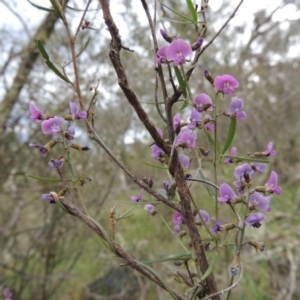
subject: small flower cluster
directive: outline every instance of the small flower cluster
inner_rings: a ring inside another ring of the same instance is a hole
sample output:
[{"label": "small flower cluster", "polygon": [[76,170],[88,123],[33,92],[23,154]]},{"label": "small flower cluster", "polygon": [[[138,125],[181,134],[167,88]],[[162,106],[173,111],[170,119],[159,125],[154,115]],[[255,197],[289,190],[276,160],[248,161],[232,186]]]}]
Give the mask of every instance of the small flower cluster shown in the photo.
[{"label": "small flower cluster", "polygon": [[[41,110],[33,103],[30,103],[29,110],[30,108],[30,119],[34,122],[41,122],[41,129],[44,135],[52,135],[55,137],[44,145],[30,143],[29,146],[38,149],[40,153],[45,158],[49,152],[59,143],[63,144],[65,148],[65,152],[70,148],[80,151],[88,151],[89,148],[76,143],[70,143],[70,141],[74,139],[75,133],[75,129],[72,123],[76,120],[85,119],[87,118],[87,111],[80,111],[76,103],[70,101],[70,114],[65,116],[64,118],[58,116],[54,116],[50,114],[46,114]],[[48,162],[48,166],[52,168],[59,173],[65,164],[66,160],[66,155],[62,155],[56,158],[53,158]],[[64,196],[66,190],[61,190],[59,193],[51,192],[47,194],[43,194],[42,198],[52,204],[57,202],[60,198]],[[63,126],[64,121],[71,122],[65,131],[62,126]]]},{"label": "small flower cluster", "polygon": [[[247,204],[251,213],[245,218],[245,224],[256,228],[261,227],[261,223],[266,217],[262,212],[252,213],[252,211],[259,210],[265,212],[270,212],[271,210],[270,204],[274,194],[281,195],[281,187],[277,185],[278,177],[277,173],[275,171],[271,171],[270,175],[264,186],[257,186],[252,189],[252,177],[259,175],[265,170],[267,164],[254,162],[250,164],[245,163],[236,167],[234,171],[234,175],[237,180],[232,183],[236,188],[236,192],[226,183],[222,183],[219,187],[220,198],[219,196],[218,199],[219,203],[223,204],[225,203],[233,205],[243,202]],[[274,156],[276,152],[273,148],[273,143],[269,142],[265,151],[259,152],[259,156],[262,157]],[[236,162],[234,158],[225,159],[225,163],[234,163]],[[236,156],[236,148],[231,148],[231,155],[232,157]],[[265,195],[269,193],[269,197]]]},{"label": "small flower cluster", "polygon": [[[235,190],[228,184],[224,182],[219,186],[219,191],[218,204],[230,204],[232,207],[239,203],[247,205],[249,213],[243,219],[244,224],[256,228],[260,227],[262,222],[266,217],[264,213],[271,211],[270,204],[274,194],[281,195],[281,189],[277,184],[278,176],[275,171],[271,171],[269,178],[263,186],[254,186],[252,178],[259,175],[266,170],[266,163],[257,162],[257,158],[266,158],[270,156],[274,156],[276,152],[273,148],[273,143],[269,142],[265,151],[257,152],[248,156],[255,158],[253,162],[240,164],[244,160],[236,157],[236,148],[232,147],[230,153],[230,157],[223,161],[227,164],[237,163],[237,166],[234,171],[234,175],[236,179],[233,183]],[[216,130],[214,121],[209,113],[213,112],[215,108],[213,101],[207,93],[200,93],[194,97],[192,104],[193,108],[190,114],[188,121],[183,121],[178,113],[173,116],[173,129],[175,133],[174,147],[179,151],[178,157],[184,172],[187,179],[189,178],[190,156],[180,152],[186,149],[190,151],[195,150],[199,131],[205,131],[207,132]],[[203,40],[201,39],[192,46],[184,40],[171,38],[163,31],[161,31],[162,36],[169,44],[161,47],[157,52],[156,64],[160,65],[173,63],[175,67],[186,63],[188,58],[193,52],[201,47]],[[204,73],[206,79],[213,85],[217,95],[222,94],[223,96],[232,95],[239,86],[239,82],[231,75],[227,74],[216,76],[214,79],[206,69]],[[232,223],[224,224],[219,220],[214,217],[210,217],[206,211],[200,210],[195,216],[195,222],[200,225],[203,224],[208,225],[211,219],[214,223],[210,230],[212,234],[222,231],[228,231],[240,226]],[[222,115],[240,120],[246,120],[246,113],[244,110],[244,101],[237,97],[233,96],[227,110]],[[181,212],[175,211],[173,217],[174,231],[174,235],[182,236],[186,233],[180,231],[183,224],[185,224],[185,219]],[[169,159],[162,149],[155,144],[151,144],[151,148],[152,152],[151,157],[166,165]],[[176,184],[169,181],[164,181],[164,190],[159,192],[170,200],[174,197],[176,189]],[[145,207],[149,214],[154,215],[157,213],[155,206],[148,204]],[[143,200],[143,190],[141,190],[139,195],[130,197],[133,202],[139,202]],[[207,156],[210,152],[199,146],[199,149],[203,156]],[[160,136],[163,137],[162,131],[157,129]]]}]

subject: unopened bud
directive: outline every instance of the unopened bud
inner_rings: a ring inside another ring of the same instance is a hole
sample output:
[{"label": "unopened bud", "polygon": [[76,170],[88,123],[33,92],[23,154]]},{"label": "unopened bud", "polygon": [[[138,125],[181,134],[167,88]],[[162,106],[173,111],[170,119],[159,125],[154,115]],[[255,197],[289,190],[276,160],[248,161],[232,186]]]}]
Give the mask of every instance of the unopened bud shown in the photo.
[{"label": "unopened bud", "polygon": [[180,231],[178,234],[179,237],[181,238],[187,234],[187,232],[185,231]]},{"label": "unopened bud", "polygon": [[68,121],[72,121],[74,119],[72,115],[66,115],[64,118],[64,120]]},{"label": "unopened bud", "polygon": [[236,225],[232,223],[230,223],[222,225],[224,231],[225,230],[227,232],[237,227],[236,226]]},{"label": "unopened bud", "polygon": [[267,155],[263,152],[255,152],[254,155],[256,157],[266,157]]},{"label": "unopened bud", "polygon": [[248,241],[248,244],[252,246],[256,249],[256,253],[258,250],[262,252],[263,251],[267,250],[266,245],[265,247],[264,243],[256,241],[257,240],[252,240]]},{"label": "unopened bud", "polygon": [[195,51],[201,48],[201,47],[203,43],[203,38],[200,38],[191,46],[193,51]]},{"label": "unopened bud", "polygon": [[72,144],[69,146],[79,151],[86,151],[90,150],[90,148],[86,146],[83,146],[79,144],[73,143],[75,144]]},{"label": "unopened bud", "polygon": [[48,150],[46,151],[50,151],[57,143],[57,141],[53,140],[52,140],[51,141],[44,145],[44,147]]},{"label": "unopened bud", "polygon": [[235,255],[232,262],[230,267],[230,271],[233,277],[235,277],[238,273],[238,271],[240,267],[240,259],[239,255]]},{"label": "unopened bud", "polygon": [[211,74],[210,74],[208,70],[205,70],[204,73],[205,78],[213,85],[214,85],[214,79]]},{"label": "unopened bud", "polygon": [[206,148],[201,147],[199,148],[203,156],[208,156],[211,151],[209,150],[204,149]]},{"label": "unopened bud", "polygon": [[173,41],[173,38],[168,35],[163,29],[160,29],[160,32],[164,40],[170,43]]},{"label": "unopened bud", "polygon": [[255,191],[263,193],[267,192],[267,190],[266,186],[257,186],[256,188],[255,186]]},{"label": "unopened bud", "polygon": [[65,189],[60,190],[57,194],[57,198],[58,200],[63,199],[65,194],[66,194],[67,190]]}]

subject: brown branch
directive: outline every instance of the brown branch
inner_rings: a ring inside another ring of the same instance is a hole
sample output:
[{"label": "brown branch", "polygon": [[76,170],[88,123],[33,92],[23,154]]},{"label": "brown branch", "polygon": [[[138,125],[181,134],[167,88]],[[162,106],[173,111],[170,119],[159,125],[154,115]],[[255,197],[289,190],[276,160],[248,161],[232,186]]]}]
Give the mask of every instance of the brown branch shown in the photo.
[{"label": "brown branch", "polygon": [[2,133],[4,133],[7,126],[7,123],[14,105],[18,102],[18,98],[21,91],[23,87],[26,83],[29,75],[39,55],[39,52],[35,44],[37,39],[42,39],[40,40],[46,41],[54,30],[54,26],[57,20],[58,20],[58,16],[54,13],[50,12],[46,17],[37,30],[35,34],[30,41],[27,46],[23,49],[22,53],[23,53],[19,67],[16,75],[11,86],[0,103],[0,108],[2,124],[1,123]]},{"label": "brown branch", "polygon": [[88,130],[90,136],[95,142],[101,146],[101,147],[112,159],[133,181],[139,186],[145,190],[150,194],[156,198],[157,200],[162,202],[173,209],[179,211],[181,211],[179,207],[173,202],[168,200],[152,189],[146,184],[142,181],[135,177],[123,164],[111,151],[102,140],[95,131],[91,124],[88,122],[86,122]]},{"label": "brown branch", "polygon": [[[191,204],[190,192],[183,175],[183,173],[178,157],[177,152],[174,152],[173,158],[174,162],[174,174],[175,180],[177,184],[177,189],[181,202],[184,219],[187,226],[192,246],[195,252],[197,262],[203,275],[205,273],[209,266],[201,238],[197,227],[194,220]],[[217,293],[217,286],[214,276],[212,272],[205,280],[208,294],[213,294]],[[218,300],[221,298],[217,295],[211,299]]]},{"label": "brown branch", "polygon": [[[113,240],[109,240],[114,248],[115,254],[120,257],[124,259],[128,265],[139,272],[158,285],[162,288],[166,290],[164,286],[157,277],[153,274],[138,261],[132,257],[126,252],[124,251],[122,247]],[[73,215],[79,219],[94,231],[98,235],[105,240],[105,237],[99,228],[88,218],[76,208],[73,204],[69,203],[62,199],[61,202],[68,211]],[[187,300],[188,298],[180,294],[173,290],[172,291],[179,300]]]},{"label": "brown branch", "polygon": [[149,119],[147,114],[141,105],[135,93],[130,87],[128,83],[127,77],[120,58],[120,51],[122,47],[121,40],[118,29],[111,15],[109,4],[108,0],[99,0],[102,8],[104,21],[107,26],[109,31],[111,35],[111,39],[109,56],[114,67],[118,78],[118,83],[123,92],[127,99],[134,109],[137,115],[144,125],[154,140],[157,145],[169,156],[171,149],[170,145],[165,142],[160,136],[157,131],[154,125]]}]

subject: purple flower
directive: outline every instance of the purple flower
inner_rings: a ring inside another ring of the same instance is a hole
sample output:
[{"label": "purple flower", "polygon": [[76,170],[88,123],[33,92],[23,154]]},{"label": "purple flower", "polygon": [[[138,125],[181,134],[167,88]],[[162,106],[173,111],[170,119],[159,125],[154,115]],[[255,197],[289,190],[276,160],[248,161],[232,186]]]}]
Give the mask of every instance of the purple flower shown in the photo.
[{"label": "purple flower", "polygon": [[[230,151],[230,156],[231,156],[235,157],[236,155],[236,147],[232,147]],[[235,159],[231,158],[228,158],[223,161],[227,164],[236,162],[235,161]]]},{"label": "purple flower", "polygon": [[165,180],[164,182],[163,180],[163,185],[166,191],[168,191],[172,188],[173,184],[171,181],[167,180]]},{"label": "purple flower", "polygon": [[271,211],[270,203],[272,199],[272,196],[264,197],[261,193],[255,192],[250,195],[249,204],[250,204],[249,206],[253,209],[258,209],[262,211],[269,212]]},{"label": "purple flower", "polygon": [[228,203],[232,200],[236,198],[237,198],[237,196],[229,185],[225,183],[222,183],[219,188],[220,196],[219,198],[218,196],[218,201],[221,203]]},{"label": "purple flower", "polygon": [[155,144],[154,144],[150,146],[152,147],[151,148],[152,152],[151,157],[155,159],[156,160],[158,160],[164,156],[164,153],[162,149],[160,148]]},{"label": "purple flower", "polygon": [[270,193],[274,193],[278,195],[280,195],[282,190],[280,186],[277,185],[278,177],[277,173],[275,171],[271,171],[270,177],[269,178],[265,185],[266,189],[266,191]]},{"label": "purple flower", "polygon": [[189,157],[183,154],[179,154],[178,157],[181,164],[183,168],[183,169],[187,170],[188,169],[190,164],[190,161]]},{"label": "purple flower", "polygon": [[265,170],[266,166],[266,164],[264,163],[253,162],[252,164],[251,162],[251,166],[254,171],[254,174],[260,174]]},{"label": "purple flower", "polygon": [[52,196],[50,192],[49,194],[42,194],[42,198],[45,200],[49,201],[50,204],[55,204],[56,203],[54,197],[53,199],[53,194]]},{"label": "purple flower", "polygon": [[161,47],[157,52],[157,54],[156,63],[160,65],[161,64],[167,62],[167,58],[166,54],[169,47],[168,45],[165,45]]},{"label": "purple flower", "polygon": [[215,126],[211,121],[212,119],[210,115],[205,115],[205,119],[204,117],[203,121],[205,125],[205,128],[209,131],[214,131],[215,127]]},{"label": "purple flower", "polygon": [[176,142],[176,146],[179,146],[183,148],[187,148],[194,149],[196,144],[196,140],[197,136],[191,131],[187,129],[188,130],[181,131],[181,132],[178,136]]},{"label": "purple flower", "polygon": [[210,96],[204,93],[202,93],[198,95],[193,99],[193,102],[199,112],[209,110],[209,111],[213,111],[213,104],[211,99]]},{"label": "purple flower", "polygon": [[173,223],[176,225],[182,225],[184,222],[184,218],[182,214],[180,212],[176,211],[173,216]]},{"label": "purple flower", "polygon": [[59,158],[61,159],[53,159],[48,162],[48,164],[51,168],[58,169],[56,168],[60,169],[64,166],[65,160],[64,158]]},{"label": "purple flower", "polygon": [[60,126],[64,119],[60,117],[54,117],[47,120],[45,120],[41,123],[41,127],[44,134],[58,134],[61,130]]},{"label": "purple flower", "polygon": [[214,80],[214,84],[215,90],[220,91],[221,91],[226,95],[232,94],[235,91],[233,90],[239,86],[239,82],[232,76],[227,74],[222,75],[216,76],[216,78]]},{"label": "purple flower", "polygon": [[134,202],[138,202],[142,201],[143,193],[144,193],[144,189],[141,189],[139,195],[140,196],[131,196],[131,200]]},{"label": "purple flower", "polygon": [[87,112],[85,111],[79,111],[79,108],[76,103],[72,102],[70,102],[70,110],[73,117],[73,121],[75,119],[86,119],[87,117]]},{"label": "purple flower", "polygon": [[173,118],[173,128],[177,134],[180,132],[181,126],[181,120],[178,114],[176,114]]},{"label": "purple flower", "polygon": [[47,154],[48,150],[45,146],[37,144],[31,143],[28,145],[31,147],[37,148],[40,152],[40,153],[44,158]]},{"label": "purple flower", "polygon": [[244,105],[244,103],[242,99],[235,97],[232,98],[232,99],[227,113],[231,116],[235,116],[236,118],[240,120],[244,120],[246,117],[246,113],[242,110]]},{"label": "purple flower", "polygon": [[4,300],[12,300],[12,297],[13,295],[10,289],[9,288],[5,288],[3,291]]},{"label": "purple flower", "polygon": [[214,223],[215,221],[215,225],[210,229],[211,233],[215,233],[223,231],[224,228],[221,222],[219,221],[214,217],[211,218],[211,219]]},{"label": "purple flower", "polygon": [[157,213],[156,208],[154,205],[150,204],[146,204],[144,207],[144,208],[148,213],[150,215],[155,215]]},{"label": "purple flower", "polygon": [[266,217],[263,213],[251,213],[245,220],[245,224],[249,226],[251,226],[255,228],[259,228],[261,225],[261,223],[260,222],[267,218]]},{"label": "purple flower", "polygon": [[[197,223],[198,222],[201,222],[202,224],[202,220],[205,222],[205,224],[209,224],[210,222],[210,218],[209,214],[205,211],[203,210],[198,210],[200,211],[196,214],[195,218]],[[202,219],[200,218],[202,217]]]},{"label": "purple flower", "polygon": [[199,126],[199,125],[201,121],[202,117],[201,113],[198,111],[199,110],[193,109],[190,116],[190,124],[188,125],[188,129],[192,130]]},{"label": "purple flower", "polygon": [[245,163],[235,168],[234,174],[237,179],[246,178],[250,177],[250,175],[254,173],[254,171],[249,164]]},{"label": "purple flower", "polygon": [[30,103],[30,107],[29,105],[31,116],[30,114],[30,119],[35,122],[36,122],[40,121],[44,119],[44,115],[43,111],[39,110],[35,105],[34,103]]},{"label": "purple flower", "polygon": [[178,235],[178,234],[180,231],[180,227],[184,222],[184,218],[182,214],[180,212],[176,211],[173,216],[174,230],[174,235]]},{"label": "purple flower", "polygon": [[75,128],[72,126],[70,126],[67,131],[66,133],[66,137],[69,141],[70,140],[74,139],[75,132]]},{"label": "purple flower", "polygon": [[267,146],[265,153],[264,151],[265,156],[274,156],[276,155],[276,151],[274,150],[273,149],[273,142],[269,142]]},{"label": "purple flower", "polygon": [[186,57],[187,57],[192,54],[192,49],[190,45],[188,43],[181,39],[179,39],[172,41],[172,42],[169,46],[166,52],[166,56],[168,60],[169,61],[173,61],[174,66],[176,66],[184,64],[185,62]]},{"label": "purple flower", "polygon": [[254,171],[250,165],[246,163],[242,164],[244,165],[239,166],[235,169],[234,174],[235,176],[238,180],[234,182],[234,185],[238,187],[237,191],[239,192],[237,193],[243,193],[250,182],[251,180],[251,174],[255,173],[254,172]]}]

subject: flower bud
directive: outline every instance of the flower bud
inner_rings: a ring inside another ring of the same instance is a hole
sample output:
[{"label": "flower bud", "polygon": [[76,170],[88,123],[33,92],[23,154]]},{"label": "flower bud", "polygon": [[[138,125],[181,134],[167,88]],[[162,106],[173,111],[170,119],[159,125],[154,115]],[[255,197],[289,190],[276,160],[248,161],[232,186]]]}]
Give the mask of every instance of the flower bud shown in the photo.
[{"label": "flower bud", "polygon": [[186,231],[180,231],[178,234],[178,235],[181,239],[183,237],[188,233]]},{"label": "flower bud", "polygon": [[160,29],[161,36],[162,36],[164,40],[170,43],[174,40],[174,39],[167,34],[163,29]]},{"label": "flower bud", "polygon": [[249,243],[248,244],[252,246],[256,249],[256,253],[258,250],[262,252],[263,251],[267,250],[267,249],[263,242],[259,242],[255,240],[251,240],[247,242]]},{"label": "flower bud", "polygon": [[69,146],[79,151],[86,151],[90,150],[90,148],[86,146],[82,146],[79,144],[73,143],[75,144],[72,144]]},{"label": "flower bud", "polygon": [[44,145],[44,147],[48,150],[46,151],[50,151],[57,143],[57,141],[53,140],[52,140],[51,141]]},{"label": "flower bud", "polygon": [[65,189],[60,190],[57,194],[57,198],[58,200],[63,199],[65,194],[66,194],[67,190]]},{"label": "flower bud", "polygon": [[232,223],[230,223],[222,225],[224,231],[225,230],[228,234],[228,230],[229,231],[233,229],[236,228],[236,225]]},{"label": "flower bud", "polygon": [[64,120],[69,121],[73,121],[73,117],[70,113],[70,115],[66,115],[64,118]]},{"label": "flower bud", "polygon": [[214,85],[214,79],[211,75],[208,70],[205,70],[204,73],[205,78],[213,85]]},{"label": "flower bud", "polygon": [[238,273],[238,271],[240,267],[240,259],[239,255],[235,255],[233,259],[230,267],[230,271],[233,277],[235,277]]},{"label": "flower bud", "polygon": [[201,48],[201,47],[203,43],[203,39],[202,37],[200,38],[191,46],[193,51],[195,51]]},{"label": "flower bud", "polygon": [[256,188],[255,186],[255,191],[263,193],[267,192],[267,187],[265,186],[257,186]]},{"label": "flower bud", "polygon": [[208,156],[211,151],[209,150],[204,149],[206,148],[201,147],[199,148],[202,155],[204,156]]}]

